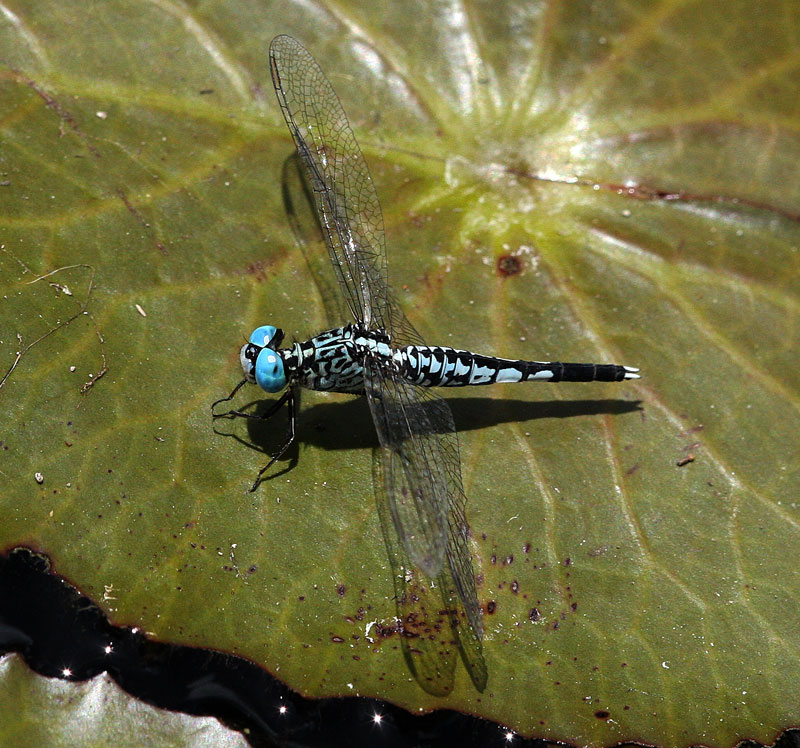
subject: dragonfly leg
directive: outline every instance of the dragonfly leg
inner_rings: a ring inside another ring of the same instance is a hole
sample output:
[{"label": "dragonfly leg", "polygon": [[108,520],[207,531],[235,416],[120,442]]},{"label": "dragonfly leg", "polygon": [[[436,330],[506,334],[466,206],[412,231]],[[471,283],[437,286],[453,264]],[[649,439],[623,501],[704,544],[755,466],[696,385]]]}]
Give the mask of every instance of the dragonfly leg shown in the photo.
[{"label": "dragonfly leg", "polygon": [[290,387],[284,394],[276,404],[272,406],[264,418],[268,418],[285,402],[287,403],[288,417],[286,440],[277,453],[273,455],[269,462],[258,472],[257,477],[249,491],[254,492],[260,483],[264,474],[275,462],[279,460],[295,440],[297,411],[295,391]]},{"label": "dragonfly leg", "polygon": [[235,387],[227,397],[218,400],[212,403],[211,407],[212,417],[216,418],[221,417],[232,414],[233,411],[223,414],[218,414],[214,413],[214,409],[219,403],[223,402],[227,402],[233,399],[233,398],[239,390],[247,381],[246,379],[242,379]]},{"label": "dragonfly leg", "polygon": [[216,405],[222,402],[226,402],[232,399],[241,387],[248,380],[244,379],[234,389],[229,396],[216,401],[211,405],[213,418],[220,418],[233,416],[258,420],[267,420],[273,416],[283,405],[290,398],[290,389],[278,400],[273,403],[266,412],[260,414],[249,413],[237,410],[232,410],[222,413],[214,413],[213,410]]}]

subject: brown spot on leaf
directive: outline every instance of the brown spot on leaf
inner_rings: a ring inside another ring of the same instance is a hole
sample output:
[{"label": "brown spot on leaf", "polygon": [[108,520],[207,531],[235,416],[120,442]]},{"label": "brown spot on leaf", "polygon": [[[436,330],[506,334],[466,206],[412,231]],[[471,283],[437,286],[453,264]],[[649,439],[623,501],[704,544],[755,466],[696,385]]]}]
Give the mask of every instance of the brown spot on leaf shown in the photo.
[{"label": "brown spot on leaf", "polygon": [[497,263],[497,270],[499,275],[504,276],[512,276],[520,273],[522,269],[522,263],[519,257],[513,255],[507,254],[498,258]]}]

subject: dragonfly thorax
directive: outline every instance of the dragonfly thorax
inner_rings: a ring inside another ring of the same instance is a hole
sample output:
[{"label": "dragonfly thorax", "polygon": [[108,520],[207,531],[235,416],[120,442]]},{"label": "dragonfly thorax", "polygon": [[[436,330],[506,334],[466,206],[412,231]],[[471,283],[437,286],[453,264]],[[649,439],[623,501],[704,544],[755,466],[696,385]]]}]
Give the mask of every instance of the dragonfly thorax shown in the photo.
[{"label": "dragonfly thorax", "polygon": [[325,331],[283,352],[288,378],[302,387],[322,391],[331,391],[360,394],[364,393],[364,365],[366,360],[379,369],[390,369],[395,366],[393,359],[394,353],[389,335],[381,330],[369,330],[358,324],[351,324]]}]

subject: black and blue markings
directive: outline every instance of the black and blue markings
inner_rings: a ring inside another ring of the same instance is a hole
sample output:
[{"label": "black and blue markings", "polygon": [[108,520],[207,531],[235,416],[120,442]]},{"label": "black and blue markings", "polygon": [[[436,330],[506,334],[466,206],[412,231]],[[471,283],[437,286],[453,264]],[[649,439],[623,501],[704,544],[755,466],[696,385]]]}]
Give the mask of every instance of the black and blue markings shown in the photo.
[{"label": "black and blue markings", "polygon": [[263,326],[256,329],[241,350],[241,359],[246,381],[259,384],[267,392],[276,393],[293,383],[314,390],[364,394],[364,367],[371,365],[381,368],[421,387],[448,387],[531,381],[617,381],[638,378],[638,370],[628,366],[513,360],[493,357],[448,347],[412,345],[393,348],[391,337],[384,331],[371,331],[355,323],[326,331],[305,342],[293,344],[290,348],[276,349],[271,343],[279,332],[274,326]]}]

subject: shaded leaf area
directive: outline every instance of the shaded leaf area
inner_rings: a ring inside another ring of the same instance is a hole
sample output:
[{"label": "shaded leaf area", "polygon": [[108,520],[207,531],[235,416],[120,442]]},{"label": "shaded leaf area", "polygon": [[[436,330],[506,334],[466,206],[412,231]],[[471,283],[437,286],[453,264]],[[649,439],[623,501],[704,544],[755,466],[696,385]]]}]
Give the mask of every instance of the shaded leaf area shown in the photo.
[{"label": "shaded leaf area", "polygon": [[[524,733],[596,746],[636,738],[650,743],[727,745],[745,736],[767,741],[797,718],[798,627],[792,614],[798,599],[798,283],[800,259],[796,18],[789,0],[753,4],[712,0],[659,4],[640,2],[468,4],[458,17],[429,4],[341,5],[336,16],[306,4],[121,4],[14,7],[2,20],[0,191],[0,355],[3,373],[18,362],[0,388],[4,414],[0,544],[39,547],[117,623],[138,625],[159,639],[244,654],[308,695],[373,694],[416,710],[446,705],[488,717]],[[269,91],[266,45],[275,32],[293,33],[312,50],[338,90],[373,169],[386,216],[392,282],[412,321],[430,341],[513,357],[610,362],[641,366],[641,384],[503,387],[453,395],[486,631],[487,690],[478,695],[461,669],[447,699],[428,696],[411,679],[397,641],[376,641],[371,631],[395,620],[394,589],[371,493],[370,452],[377,444],[365,404],[342,397],[306,396],[297,449],[257,494],[244,493],[284,426],[234,433],[256,450],[212,432],[208,406],[239,381],[237,346],[256,324],[273,322],[302,339],[321,328],[326,305],[293,240],[281,203],[279,176],[291,148]]]}]

